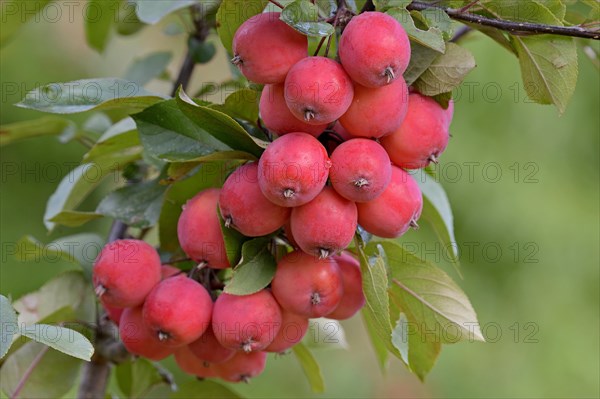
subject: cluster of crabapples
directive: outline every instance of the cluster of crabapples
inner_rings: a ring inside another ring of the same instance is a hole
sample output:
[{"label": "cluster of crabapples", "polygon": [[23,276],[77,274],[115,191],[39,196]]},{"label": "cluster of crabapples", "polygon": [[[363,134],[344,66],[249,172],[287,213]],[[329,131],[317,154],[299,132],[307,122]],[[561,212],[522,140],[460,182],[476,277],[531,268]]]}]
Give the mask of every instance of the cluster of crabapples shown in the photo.
[{"label": "cluster of crabapples", "polygon": [[[384,238],[397,238],[416,225],[422,209],[422,195],[415,179],[406,170],[422,168],[435,161],[447,146],[453,105],[444,110],[435,100],[409,90],[402,76],[410,60],[410,44],[404,29],[394,18],[380,12],[367,12],[350,19],[338,44],[339,62],[326,57],[308,56],[308,39],[278,19],[280,13],[268,12],[252,17],[241,25],[233,39],[233,61],[249,81],[264,85],[259,106],[263,126],[276,136],[257,162],[246,163],[230,174],[221,188],[204,189],[186,203],[178,222],[178,238],[182,249],[192,261],[214,274],[230,267],[220,223],[248,237],[275,236],[286,239],[292,250],[279,258],[271,285],[251,295],[238,296],[215,290],[173,267],[162,265],[155,248],[139,240],[119,240],[105,246],[95,264],[93,282],[110,317],[119,324],[121,338],[128,351],[157,361],[174,353],[177,364],[185,371],[199,377],[217,377],[229,381],[242,381],[260,374],[265,365],[267,352],[285,352],[305,336],[311,318],[325,317],[342,320],[353,316],[364,304],[360,265],[350,252],[345,252],[359,225],[368,232]],[[324,137],[336,137],[334,145],[323,145]]]}]

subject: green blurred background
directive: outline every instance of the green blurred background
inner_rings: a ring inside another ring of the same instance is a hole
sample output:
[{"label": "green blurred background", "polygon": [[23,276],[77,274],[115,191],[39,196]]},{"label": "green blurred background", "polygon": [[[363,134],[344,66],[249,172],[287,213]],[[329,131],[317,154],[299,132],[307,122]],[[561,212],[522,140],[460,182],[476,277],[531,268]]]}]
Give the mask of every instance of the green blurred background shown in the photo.
[{"label": "green blurred background", "polygon": [[[461,283],[477,312],[489,343],[463,343],[446,347],[424,385],[394,359],[386,376],[381,375],[359,317],[343,323],[351,349],[317,352],[328,388],[324,395],[312,395],[294,357],[271,358],[266,373],[247,386],[234,386],[235,390],[249,397],[438,397],[482,398],[599,397],[599,263],[599,179],[600,83],[598,70],[580,53],[580,76],[573,100],[562,117],[554,108],[530,103],[525,96],[516,59],[485,36],[474,33],[462,43],[474,53],[478,65],[458,92],[450,145],[437,169],[452,203],[464,278]],[[121,76],[134,58],[161,50],[173,51],[169,72],[175,77],[185,51],[185,34],[167,36],[162,32],[168,21],[126,38],[113,36],[106,52],[100,55],[86,46],[81,17],[76,13],[72,22],[65,18],[55,23],[43,19],[26,24],[17,37],[1,49],[1,97],[0,120],[2,124],[40,117],[39,113],[13,107],[28,91],[44,83],[96,77]],[[65,175],[86,150],[77,143],[62,145],[54,138],[39,138],[0,148],[2,171],[0,205],[2,252],[0,291],[16,298],[39,287],[45,280],[73,266],[69,264],[40,262],[21,263],[6,254],[6,247],[29,233],[45,242],[85,229],[60,228],[48,237],[42,221],[46,201],[61,180],[54,173]],[[229,71],[225,54],[221,51],[210,65],[197,67],[191,87],[198,88],[203,82],[227,80]],[[445,262],[426,227],[404,238],[428,260]],[[167,95],[171,89],[168,82],[154,80],[147,88]],[[92,222],[84,228],[106,234],[109,222]],[[91,210],[100,196],[96,196],[83,206]],[[82,122],[90,115],[77,115],[74,120]]]}]

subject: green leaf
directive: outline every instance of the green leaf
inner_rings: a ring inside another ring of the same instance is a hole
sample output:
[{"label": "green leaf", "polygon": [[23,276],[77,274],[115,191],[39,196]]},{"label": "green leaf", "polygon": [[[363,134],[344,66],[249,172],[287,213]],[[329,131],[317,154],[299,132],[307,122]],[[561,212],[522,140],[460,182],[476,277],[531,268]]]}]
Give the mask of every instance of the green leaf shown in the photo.
[{"label": "green leaf", "polygon": [[386,241],[377,244],[385,249],[389,265],[391,282],[389,292],[397,307],[407,314],[408,320],[416,323],[424,330],[431,334],[434,333],[441,343],[453,343],[463,340],[472,340],[485,341],[480,329],[475,312],[466,295],[446,273],[434,265],[407,252],[396,242]]},{"label": "green leaf", "polygon": [[[59,275],[46,283],[38,290],[23,296],[13,303],[13,307],[19,312],[19,323],[23,323],[30,324],[40,322],[50,323],[60,321],[50,316],[56,316],[56,312],[61,311],[61,315],[65,317],[64,308],[68,307],[74,310],[77,316],[81,320],[91,320],[94,313],[95,299],[91,286],[82,273],[77,271],[69,271]],[[101,248],[95,248],[94,251],[99,251]],[[63,319],[62,321],[66,321],[70,319]],[[90,253],[94,252],[90,249]]]},{"label": "green leaf", "polygon": [[373,0],[373,4],[375,5],[377,11],[382,12],[384,12],[389,9],[398,7],[401,8],[406,8],[407,5],[411,3],[411,0]]},{"label": "green leaf", "polygon": [[116,0],[89,0],[83,12],[85,27],[85,31],[88,44],[93,48],[99,52],[103,52],[110,36],[111,28],[116,18],[116,13],[119,9],[120,1]]},{"label": "green leaf", "polygon": [[139,19],[141,21],[148,24],[154,24],[160,21],[164,17],[174,11],[199,3],[199,0],[180,0],[158,1],[136,0],[137,6],[136,12]]},{"label": "green leaf", "polygon": [[71,121],[60,117],[49,116],[28,121],[17,122],[0,126],[0,146],[7,145],[20,140],[36,137],[50,135],[75,135],[77,129],[75,124]]},{"label": "green leaf", "polygon": [[200,381],[197,380],[193,381],[189,381],[182,384],[177,391],[173,392],[170,397],[172,399],[240,399],[243,398],[225,386],[210,380]]},{"label": "green leaf", "polygon": [[460,85],[468,73],[476,66],[475,61],[472,55],[468,50],[453,43],[447,43],[445,54],[439,55],[430,66],[419,78],[414,85],[417,90],[424,95],[429,96],[433,96],[451,91]]},{"label": "green leaf", "polygon": [[523,80],[528,97],[539,104],[554,104],[561,114],[566,110],[567,105],[575,90],[578,74],[577,48],[573,38],[545,35],[538,36],[511,36],[511,42],[515,49],[518,56]]},{"label": "green leaf", "polygon": [[154,226],[158,221],[166,190],[168,186],[159,184],[159,180],[150,181],[128,185],[111,193],[102,200],[96,209],[96,213],[117,219],[132,227],[143,228],[148,228]]},{"label": "green leaf", "polygon": [[23,326],[20,329],[21,335],[43,344],[68,355],[83,360],[90,361],[91,357],[94,352],[94,348],[90,341],[77,331],[63,327],[44,324],[33,324],[35,325]]},{"label": "green leaf", "polygon": [[192,57],[196,63],[203,64],[210,62],[213,58],[216,53],[216,48],[214,44],[210,42],[204,40],[200,41],[195,36],[190,36],[188,40],[188,47]]},{"label": "green leaf", "polygon": [[[60,398],[67,394],[76,381],[80,371],[81,360],[47,348],[42,344],[35,342],[28,342],[6,358],[0,370],[0,386],[5,394],[12,398]],[[21,380],[25,383],[18,395],[12,396]],[[31,370],[31,374],[27,375],[30,366],[37,358],[38,364]]]},{"label": "green leaf", "polygon": [[445,41],[449,41],[453,36],[454,30],[452,21],[448,15],[442,10],[438,8],[429,8],[420,12],[414,11],[410,13],[414,18],[418,18],[420,22],[429,28],[435,28],[441,32],[442,36]]},{"label": "green leaf", "polygon": [[111,171],[118,169],[121,165],[117,164],[109,165],[105,169],[100,165],[93,163],[86,163],[79,166],[67,174],[61,181],[55,192],[48,199],[44,216],[44,223],[47,229],[51,232],[54,228],[56,224],[50,220],[63,211],[74,210]]},{"label": "green leaf", "polygon": [[94,109],[121,109],[130,112],[137,112],[163,99],[161,97],[147,91],[134,82],[113,78],[98,78],[81,80],[64,83],[53,83],[39,87],[27,93],[26,97],[16,105],[20,107],[51,113],[65,114],[82,112]]},{"label": "green leaf", "polygon": [[291,348],[301,366],[307,378],[313,392],[317,393],[321,393],[325,392],[325,386],[320,367],[316,360],[308,348],[300,342]]},{"label": "green leaf", "polygon": [[436,180],[425,173],[423,173],[416,179],[423,195],[423,206],[422,217],[431,225],[458,272],[460,275],[460,266],[458,249],[454,231],[454,220],[450,202],[442,186]]},{"label": "green leaf", "polygon": [[228,151],[229,147],[216,139],[204,129],[203,124],[197,124],[188,119],[180,109],[174,100],[168,100],[157,104],[133,116],[138,128],[141,141],[149,154],[163,160],[172,161],[184,161],[208,155],[218,151]]},{"label": "green leaf", "polygon": [[70,211],[64,211],[57,214],[48,221],[60,225],[70,227],[77,227],[82,225],[90,221],[98,219],[102,217],[103,215],[92,212]]},{"label": "green leaf", "polygon": [[146,25],[139,20],[136,13],[136,5],[134,0],[126,0],[121,3],[118,10],[116,24],[116,29],[119,35],[128,36],[136,33],[140,30]]},{"label": "green leaf", "polygon": [[133,360],[131,359],[116,366],[115,373],[119,388],[127,398],[135,399],[144,397],[152,388],[165,382],[160,370],[149,361],[143,358],[137,358]]},{"label": "green leaf", "polygon": [[4,357],[12,345],[13,338],[18,331],[17,315],[8,298],[0,294],[0,330],[1,334],[0,339],[0,359]]},{"label": "green leaf", "polygon": [[199,165],[209,162],[223,160],[236,160],[240,161],[257,160],[257,158],[251,154],[241,151],[219,151],[205,156],[191,159],[181,162],[174,162],[170,164],[167,172],[170,180],[178,180]]},{"label": "green leaf", "polygon": [[83,162],[90,163],[95,163],[101,165],[120,165],[117,169],[123,169],[129,163],[141,158],[143,150],[134,121],[128,117],[118,122],[109,128],[83,157]]},{"label": "green leaf", "polygon": [[220,224],[225,246],[225,250],[229,261],[232,267],[238,264],[241,258],[243,245],[247,238],[240,233],[236,230],[225,226],[225,222],[220,212],[219,206],[217,207],[217,211],[219,218]]},{"label": "green leaf", "polygon": [[217,32],[223,45],[229,54],[233,54],[232,45],[233,38],[238,28],[248,19],[255,15],[262,13],[269,0],[222,0],[221,4],[216,15],[216,22]]},{"label": "green leaf", "polygon": [[[367,331],[370,340],[373,346],[381,371],[384,373],[386,372],[389,365],[389,356],[390,352],[388,351],[387,347],[377,332],[376,327],[376,323],[371,312],[362,311],[363,322]],[[392,344],[393,342],[394,336],[392,333]]]},{"label": "green leaf", "polygon": [[271,239],[267,237],[253,239],[243,243],[241,260],[234,270],[232,278],[224,288],[224,292],[235,295],[249,295],[258,292],[267,286],[272,280],[276,270],[276,262],[269,249]]},{"label": "green leaf", "polygon": [[176,252],[179,247],[177,235],[177,222],[182,211],[182,207],[186,201],[194,196],[199,192],[208,188],[221,187],[228,174],[228,173],[239,165],[230,161],[214,161],[202,164],[194,175],[184,180],[178,181],[170,185],[166,195],[160,215],[159,222],[159,235],[160,247],[164,250],[171,252]]},{"label": "green leaf", "polygon": [[135,82],[141,86],[144,85],[160,75],[164,72],[172,58],[172,53],[167,51],[163,51],[161,52],[155,52],[143,57],[134,59],[133,63],[131,63],[124,75],[124,79],[130,81]]},{"label": "green leaf", "polygon": [[[493,0],[481,0],[478,4],[495,17],[517,22],[528,22],[563,26],[562,18],[559,18],[548,8],[541,3],[545,1],[533,0],[524,1],[522,0],[504,0],[500,2]],[[549,0],[548,4],[554,0]]]},{"label": "green leaf", "polygon": [[436,27],[431,27],[426,31],[417,28],[410,12],[404,8],[391,8],[386,13],[396,19],[403,26],[411,40],[421,45],[432,49],[439,53],[444,53],[446,46],[444,40],[442,31]]},{"label": "green leaf", "polygon": [[344,329],[340,322],[336,320],[325,318],[318,318],[309,320],[309,328],[302,342],[308,348],[316,350],[333,349],[348,349],[349,347]]},{"label": "green leaf", "polygon": [[259,157],[268,143],[250,136],[239,123],[229,116],[223,113],[205,106],[199,106],[191,100],[183,90],[179,90],[177,97],[177,102],[179,107],[188,118],[197,125],[203,128],[210,134],[233,149],[247,152]]},{"label": "green leaf", "polygon": [[4,46],[16,33],[20,28],[32,18],[37,16],[51,0],[28,0],[26,3],[21,0],[8,0],[0,2],[0,13],[2,16],[2,29],[0,29],[0,46]]},{"label": "green leaf", "polygon": [[249,121],[254,123],[258,120],[259,110],[258,106],[260,98],[260,93],[255,90],[245,88],[236,91],[228,96],[227,97],[223,105],[219,105],[215,108],[231,116]]},{"label": "green leaf", "polygon": [[308,0],[295,0],[295,1],[286,6],[282,11],[280,17],[281,20],[299,32],[305,35],[315,37],[326,37],[331,35],[335,32],[335,28],[330,24],[326,22],[319,22],[319,11],[318,6],[312,3]]},{"label": "green leaf", "polygon": [[428,69],[439,54],[438,52],[429,48],[416,43],[411,43],[411,58],[407,69],[404,74],[404,78],[408,86],[410,86]]}]

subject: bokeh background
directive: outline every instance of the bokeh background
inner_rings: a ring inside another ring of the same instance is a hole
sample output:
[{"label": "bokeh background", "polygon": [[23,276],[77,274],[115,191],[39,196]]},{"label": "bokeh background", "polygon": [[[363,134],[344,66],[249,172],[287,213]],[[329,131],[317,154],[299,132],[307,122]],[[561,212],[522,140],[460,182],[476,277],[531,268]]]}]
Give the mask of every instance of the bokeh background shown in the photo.
[{"label": "bokeh background", "polygon": [[[533,104],[526,99],[516,59],[485,36],[473,32],[462,43],[473,52],[478,65],[457,94],[451,142],[437,170],[452,203],[464,279],[458,281],[470,297],[489,343],[463,343],[444,347],[439,360],[423,385],[394,359],[386,376],[381,373],[359,317],[343,323],[350,349],[316,352],[328,386],[325,395],[312,394],[293,356],[271,358],[266,373],[249,384],[232,388],[249,397],[421,397],[502,398],[599,397],[599,263],[599,180],[600,82],[598,69],[580,52],[580,76],[573,99],[562,117],[554,107]],[[29,21],[0,52],[1,78],[0,122],[4,124],[44,116],[38,113],[12,106],[39,84],[88,78],[121,76],[133,59],[159,50],[174,53],[168,72],[175,77],[185,52],[185,34],[166,35],[163,30],[178,18],[174,17],[129,37],[113,36],[107,50],[100,55],[86,45],[81,14],[72,19]],[[5,254],[6,246],[28,233],[46,242],[63,235],[92,230],[105,236],[109,225],[107,221],[93,222],[79,229],[60,228],[48,237],[42,221],[46,201],[61,179],[84,154],[85,148],[78,143],[60,144],[56,138],[38,138],[0,148],[2,170],[0,204],[2,255],[0,291],[15,298],[38,288],[48,278],[75,266],[69,263],[21,262]],[[230,74],[225,53],[221,49],[211,64],[197,67],[191,86],[197,88],[204,82],[226,80]],[[445,264],[444,258],[426,226],[404,239],[425,258]],[[146,87],[168,95],[170,83],[156,80]],[[100,197],[98,193],[82,206],[91,210]],[[91,115],[75,115],[72,119],[81,123]],[[218,44],[215,34],[209,38]],[[458,278],[448,266],[449,273]]]}]

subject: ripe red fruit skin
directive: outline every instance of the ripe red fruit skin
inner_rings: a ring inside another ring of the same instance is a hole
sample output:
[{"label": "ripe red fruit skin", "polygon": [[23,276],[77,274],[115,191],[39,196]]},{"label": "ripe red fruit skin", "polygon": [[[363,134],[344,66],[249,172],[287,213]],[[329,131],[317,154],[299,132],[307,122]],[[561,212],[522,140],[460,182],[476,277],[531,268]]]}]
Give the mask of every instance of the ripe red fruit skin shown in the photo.
[{"label": "ripe red fruit skin", "polygon": [[251,352],[263,350],[272,342],[281,326],[281,309],[269,290],[262,290],[250,295],[240,296],[223,293],[216,299],[212,321],[212,327],[217,339],[224,347],[236,350],[242,350],[246,352]]},{"label": "ripe red fruit skin", "polygon": [[267,352],[281,353],[289,349],[303,339],[309,327],[309,319],[303,316],[300,316],[284,310],[282,313],[282,324],[277,335],[273,341],[265,350]]},{"label": "ripe red fruit skin", "polygon": [[125,347],[130,353],[145,357],[156,361],[164,359],[173,353],[173,349],[163,344],[153,332],[147,327],[143,321],[143,315],[142,306],[124,309],[119,326],[119,335]]},{"label": "ripe red fruit skin", "polygon": [[341,273],[337,264],[332,258],[321,259],[300,251],[294,251],[283,257],[278,263],[276,272],[272,282],[273,294],[281,306],[288,311],[304,317],[311,318],[322,317],[332,312],[339,303],[343,294],[343,289]]},{"label": "ripe red fruit skin", "polygon": [[295,207],[307,203],[316,197],[325,185],[328,177],[328,171],[331,165],[326,149],[316,138],[305,133],[289,133],[270,143],[260,158],[258,166],[258,181],[261,191],[271,202],[284,207]]},{"label": "ripe red fruit skin", "polygon": [[209,267],[217,269],[222,269],[230,267],[221,230],[219,218],[217,212],[217,206],[220,193],[219,189],[214,188],[202,191],[192,198],[184,205],[183,210],[178,222],[177,231],[180,244],[182,249],[190,258],[199,263],[206,262]]},{"label": "ripe red fruit skin", "polygon": [[169,277],[182,273],[182,270],[178,268],[171,265],[165,264],[161,266],[161,276],[163,280]]},{"label": "ripe red fruit skin", "polygon": [[330,180],[333,187],[340,195],[349,200],[357,202],[366,202],[377,198],[385,189],[391,180],[392,168],[390,159],[387,153],[380,144],[372,140],[358,138],[349,140],[339,145],[331,155],[332,166],[330,170]]},{"label": "ripe red fruit skin", "polygon": [[358,312],[365,305],[365,299],[362,287],[362,276],[359,262],[347,252],[343,252],[340,256],[334,256],[334,259],[337,263],[341,271],[344,289],[344,293],[339,304],[333,312],[327,315],[328,318],[340,320],[348,319]]},{"label": "ripe red fruit skin", "polygon": [[242,352],[237,352],[233,358],[224,363],[217,365],[216,368],[218,377],[229,382],[247,382],[252,378],[256,377],[262,373],[266,365],[267,353],[263,352],[252,352],[248,353]]},{"label": "ripe red fruit skin", "polygon": [[142,304],[145,298],[152,288],[160,281],[161,275],[160,269],[161,265],[159,255],[153,247],[141,240],[125,239],[115,241],[105,245],[95,262],[93,269],[93,282],[96,292],[107,305],[119,308],[132,307]]},{"label": "ripe red fruit skin", "polygon": [[[352,18],[344,30],[339,43],[339,57],[344,68],[354,81],[364,86],[371,87],[381,87],[396,79],[401,79],[409,63],[411,52],[410,43],[407,35],[401,24],[389,15],[379,12],[366,12]],[[370,40],[364,40],[367,34]]]},{"label": "ripe red fruit skin", "polygon": [[295,132],[305,132],[317,138],[326,128],[328,124],[314,125],[308,124],[297,118],[292,114],[285,101],[283,84],[272,84],[264,86],[261,96],[259,106],[261,118],[265,127],[281,136],[288,133]]},{"label": "ripe red fruit skin", "polygon": [[175,361],[181,370],[188,374],[201,378],[212,378],[217,377],[217,369],[215,365],[197,358],[190,350],[188,346],[177,348],[174,354]]},{"label": "ripe red fruit skin", "polygon": [[222,363],[232,358],[236,352],[231,349],[223,347],[216,338],[211,325],[200,338],[188,345],[189,350],[199,359],[205,362],[216,364]]},{"label": "ripe red fruit skin", "polygon": [[399,128],[405,117],[408,109],[408,89],[404,79],[400,77],[388,85],[377,88],[366,87],[358,84],[354,86],[354,97],[352,103],[346,112],[340,117],[339,122],[353,137],[380,138],[391,134]]},{"label": "ripe red fruit skin", "polygon": [[100,301],[106,312],[107,317],[112,321],[118,326],[120,322],[120,319],[124,310],[123,308],[119,308],[113,307],[104,303],[101,299]]},{"label": "ripe red fruit skin", "polygon": [[437,158],[441,155],[446,148],[449,138],[449,128],[452,118],[454,106],[452,100],[445,111],[434,99],[417,93],[410,93],[409,98],[409,104],[407,116],[401,126],[393,134],[382,139],[381,142],[394,164],[407,169],[425,168],[432,161],[437,162]]},{"label": "ripe red fruit skin", "polygon": [[253,162],[244,165],[235,170],[226,180],[220,192],[219,205],[222,217],[236,229],[246,236],[257,237],[270,234],[282,227],[290,217],[290,209],[276,205],[264,196],[258,184],[258,165]]},{"label": "ripe red fruit skin", "polygon": [[279,19],[280,13],[276,12],[269,12],[256,15],[248,19],[239,27],[234,36],[232,45],[234,56],[233,62],[237,65],[242,73],[249,80],[260,84],[283,83],[290,68],[299,61],[307,56],[308,43],[307,37],[297,32]]},{"label": "ripe red fruit skin", "polygon": [[396,166],[392,166],[392,178],[390,183],[384,192],[377,199],[367,202],[357,204],[358,212],[358,222],[366,231],[380,237],[389,238],[395,238],[400,236],[408,230],[412,223],[416,223],[421,214],[423,204],[422,195],[417,183],[412,176],[402,169]]},{"label": "ripe red fruit skin", "polygon": [[164,280],[157,285],[148,296],[143,307],[143,314],[144,322],[165,345],[173,347],[181,346],[191,343],[200,337],[210,325],[213,305],[210,295],[202,285],[184,275],[179,275]]},{"label": "ripe red fruit skin", "polygon": [[292,234],[299,247],[306,253],[319,257],[327,257],[347,247],[352,240],[357,227],[357,209],[355,203],[342,197],[332,187],[325,187],[317,197],[307,204],[292,209],[291,222]]},{"label": "ripe red fruit skin", "polygon": [[303,59],[291,68],[285,80],[284,89],[285,100],[290,110],[295,117],[309,124],[318,125],[327,124],[336,120],[346,112],[352,101],[354,90],[352,82],[340,64],[333,60],[325,57],[316,56]]}]

